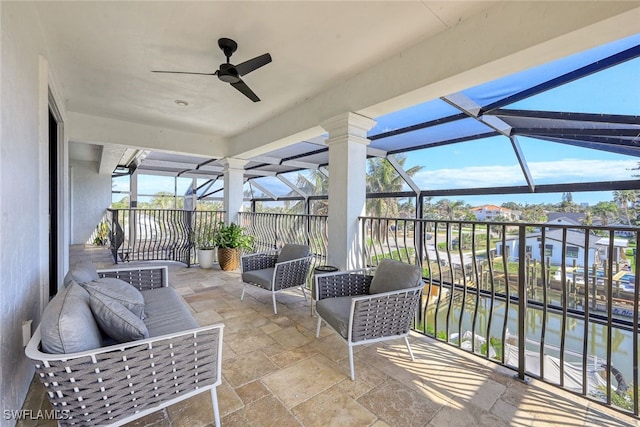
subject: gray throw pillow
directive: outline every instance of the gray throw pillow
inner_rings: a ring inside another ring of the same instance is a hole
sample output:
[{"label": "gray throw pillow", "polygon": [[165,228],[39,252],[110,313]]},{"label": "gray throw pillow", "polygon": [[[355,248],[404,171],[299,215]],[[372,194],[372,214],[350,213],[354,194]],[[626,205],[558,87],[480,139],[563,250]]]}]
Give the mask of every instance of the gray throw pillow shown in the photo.
[{"label": "gray throw pillow", "polygon": [[91,311],[89,301],[90,297],[87,291],[71,280],[69,284],[53,298],[45,308],[41,321],[41,343],[43,351],[52,354],[60,354],[73,353],[95,349],[101,347],[101,336],[100,331]]},{"label": "gray throw pillow", "polygon": [[82,285],[99,279],[99,276],[97,272],[95,267],[91,261],[87,259],[82,259],[70,267],[69,271],[65,277],[63,283],[66,287],[70,281],[73,280],[78,284]]},{"label": "gray throw pillow", "polygon": [[407,264],[402,262],[389,259],[383,259],[377,267],[369,289],[369,294],[374,294],[410,288],[418,286],[422,282],[421,270],[418,266]]},{"label": "gray throw pillow", "polygon": [[136,315],[139,319],[144,319],[144,308],[145,304],[143,296],[140,291],[130,284],[120,279],[114,278],[101,278],[84,285],[90,295],[100,294],[105,297],[113,299],[124,306]]},{"label": "gray throw pillow", "polygon": [[285,244],[278,255],[277,262],[283,262],[305,257],[310,254],[310,250],[308,245],[294,244]]},{"label": "gray throw pillow", "polygon": [[149,333],[147,328],[143,321],[123,305],[115,300],[100,293],[94,293],[90,298],[90,306],[96,320],[103,332],[116,341],[120,343],[143,339],[149,337]]}]

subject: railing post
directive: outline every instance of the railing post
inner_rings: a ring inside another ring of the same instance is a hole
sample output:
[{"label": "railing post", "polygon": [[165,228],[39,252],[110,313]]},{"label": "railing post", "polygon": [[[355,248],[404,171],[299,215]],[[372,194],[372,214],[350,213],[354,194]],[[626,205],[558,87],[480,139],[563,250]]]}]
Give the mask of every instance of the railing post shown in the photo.
[{"label": "railing post", "polygon": [[[416,263],[420,268],[422,277],[422,260],[424,236],[423,210],[423,196],[419,194],[416,197],[416,221],[414,221],[414,236],[415,258]],[[422,313],[422,305],[423,299],[420,298],[416,315],[418,324],[422,322],[423,318]]]},{"label": "railing post", "polygon": [[187,210],[184,211],[186,222],[186,227],[188,235],[187,238],[188,243],[187,260],[187,267],[189,268],[191,267],[192,253],[195,245],[194,238],[194,220],[195,210]]},{"label": "railing post", "polygon": [[114,210],[108,209],[107,211],[110,216],[110,248],[112,255],[114,259],[114,263],[116,264],[118,263],[117,256],[117,232],[116,228],[117,220],[118,210]]},{"label": "railing post", "polygon": [[423,221],[424,216],[423,213],[423,196],[419,194],[416,198],[416,215],[417,221],[414,222],[414,241],[416,261],[418,266],[422,267],[423,241],[423,236],[424,232]]},{"label": "railing post", "polygon": [[[519,232],[518,261],[518,378],[525,382],[525,371],[526,333],[527,303],[525,259],[526,255],[526,225],[519,225]],[[508,261],[505,259],[505,263]],[[503,343],[503,349],[505,343]]]}]

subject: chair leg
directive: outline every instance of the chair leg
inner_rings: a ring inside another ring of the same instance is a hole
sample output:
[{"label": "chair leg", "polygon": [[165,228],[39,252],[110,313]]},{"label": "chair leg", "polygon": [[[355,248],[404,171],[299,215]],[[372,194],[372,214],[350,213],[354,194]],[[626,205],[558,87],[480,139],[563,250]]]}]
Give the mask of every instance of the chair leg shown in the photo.
[{"label": "chair leg", "polygon": [[354,381],[355,381],[355,371],[354,366],[353,347],[350,345],[348,345],[349,351],[349,356],[350,370],[351,380]]},{"label": "chair leg", "polygon": [[408,337],[404,337],[405,342],[409,353],[412,361],[415,361],[415,359],[411,348],[409,342]]},{"label": "chair leg", "polygon": [[319,338],[320,331],[322,319],[321,319],[319,315],[318,317],[316,333],[316,338]]},{"label": "chair leg", "polygon": [[276,300],[276,296],[275,292],[272,292],[272,298],[273,302],[274,314],[277,314]]},{"label": "chair leg", "polygon": [[216,387],[213,387],[211,390],[213,407],[215,424],[216,427],[220,427],[220,419],[218,401]]},{"label": "chair leg", "polygon": [[243,286],[242,291],[241,300],[243,300],[245,293],[245,289],[247,284],[244,282],[243,281]]},{"label": "chair leg", "polygon": [[301,285],[300,287],[302,291],[303,295],[305,299],[306,302],[308,300],[306,294],[306,293],[304,285]]}]

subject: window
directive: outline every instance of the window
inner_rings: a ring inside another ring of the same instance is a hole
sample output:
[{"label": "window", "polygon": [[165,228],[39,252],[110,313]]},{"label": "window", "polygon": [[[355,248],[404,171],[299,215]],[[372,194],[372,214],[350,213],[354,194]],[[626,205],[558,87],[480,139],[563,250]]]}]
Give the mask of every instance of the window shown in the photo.
[{"label": "window", "polygon": [[551,257],[553,254],[553,245],[549,244],[546,244],[545,247],[545,256],[547,256]]},{"label": "window", "polygon": [[575,246],[567,246],[566,251],[566,257],[571,258],[578,258],[579,248]]}]

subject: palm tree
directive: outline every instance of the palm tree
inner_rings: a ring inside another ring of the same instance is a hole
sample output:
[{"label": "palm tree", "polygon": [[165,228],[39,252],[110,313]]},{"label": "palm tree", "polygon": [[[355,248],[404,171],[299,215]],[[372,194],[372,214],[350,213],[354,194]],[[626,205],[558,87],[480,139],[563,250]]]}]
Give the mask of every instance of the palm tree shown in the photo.
[{"label": "palm tree", "polygon": [[[309,169],[306,175],[299,172],[296,178],[296,186],[306,194],[311,195],[324,195],[328,194],[328,190],[329,182],[326,176],[316,169]],[[312,205],[310,213],[314,215],[328,215],[328,200],[316,200]],[[291,206],[290,210],[294,212],[304,212],[304,207],[300,205],[305,203],[303,201],[299,201]],[[299,194],[293,190],[286,195],[290,196],[299,196]]]},{"label": "palm tree", "polygon": [[[393,192],[397,192],[401,191],[405,181],[397,172],[391,163],[384,158],[372,158],[367,161],[368,165],[366,183],[367,181],[367,191],[372,193]],[[368,209],[368,213],[374,216],[381,217],[388,217],[397,216],[399,212],[399,208],[397,199],[377,198],[371,201]],[[405,171],[408,176],[412,177],[424,167],[417,165]],[[396,155],[395,159],[400,166],[404,169],[404,165],[406,161],[406,156],[402,155]],[[374,231],[374,235],[378,234],[382,228],[387,228],[386,224],[379,224]],[[380,237],[381,241],[386,241],[386,232]]]},{"label": "palm tree", "polygon": [[619,191],[614,191],[613,194],[614,201],[622,208],[625,214],[627,220],[627,224],[631,226],[631,220],[629,212],[629,204],[634,205],[637,200],[638,196],[637,191],[633,190],[621,190]]},{"label": "palm tree", "polygon": [[607,226],[611,218],[615,217],[618,211],[616,204],[612,202],[598,202],[592,209],[593,214],[597,216],[601,219],[602,226]]},{"label": "palm tree", "polygon": [[[383,158],[372,158],[368,160],[367,176],[366,180],[367,184],[367,191],[372,193],[393,192],[397,192],[401,191],[405,181],[397,172],[390,162]],[[397,202],[384,199],[377,199],[371,205],[371,213],[376,216],[388,216],[398,211],[397,206]],[[421,170],[424,166],[415,166],[405,171],[411,177]],[[395,159],[403,169],[406,161],[406,156],[402,155],[396,155]]]},{"label": "palm tree", "polygon": [[465,206],[464,201],[458,200],[441,199],[436,203],[436,207],[441,217],[443,217],[449,220],[453,220],[457,219],[460,214],[460,210]]}]

